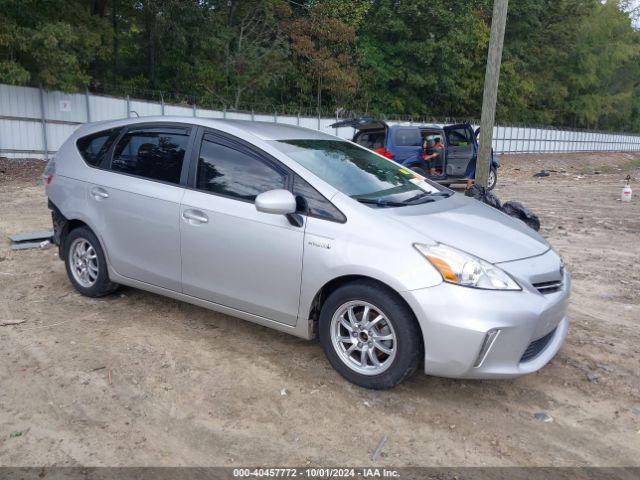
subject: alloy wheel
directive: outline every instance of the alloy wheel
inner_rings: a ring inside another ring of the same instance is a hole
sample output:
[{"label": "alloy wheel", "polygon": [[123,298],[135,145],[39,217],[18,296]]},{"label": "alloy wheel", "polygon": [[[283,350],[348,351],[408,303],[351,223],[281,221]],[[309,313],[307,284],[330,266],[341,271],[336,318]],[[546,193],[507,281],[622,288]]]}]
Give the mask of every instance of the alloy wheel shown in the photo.
[{"label": "alloy wheel", "polygon": [[331,325],[331,340],[334,348],[343,363],[355,372],[365,375],[379,375],[388,369],[395,359],[397,352],[397,339],[393,326],[386,315],[377,307],[367,302],[358,300],[345,303],[337,309],[332,318]]},{"label": "alloy wheel", "polygon": [[71,272],[74,278],[82,287],[89,288],[93,286],[97,280],[99,272],[98,259],[96,251],[89,241],[83,238],[76,238],[71,245],[69,251],[70,255],[68,260]]}]

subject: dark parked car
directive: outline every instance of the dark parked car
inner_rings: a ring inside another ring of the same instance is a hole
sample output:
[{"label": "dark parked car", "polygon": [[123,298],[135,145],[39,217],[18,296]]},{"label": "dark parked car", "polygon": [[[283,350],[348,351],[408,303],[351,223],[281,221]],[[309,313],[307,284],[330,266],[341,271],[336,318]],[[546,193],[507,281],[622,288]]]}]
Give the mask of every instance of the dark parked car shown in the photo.
[{"label": "dark parked car", "polygon": [[[443,184],[447,185],[464,181],[465,174],[470,162],[476,158],[478,149],[477,134],[469,123],[442,126],[433,124],[421,125],[389,125],[383,121],[367,117],[360,117],[336,122],[330,127],[351,127],[356,130],[352,141],[372,150],[405,166],[424,176]],[[422,158],[424,140],[439,137],[446,149],[443,161],[436,164],[436,175],[429,175],[429,169]],[[493,189],[497,181],[497,170],[500,165],[492,151],[491,167],[488,184],[488,189]]]}]

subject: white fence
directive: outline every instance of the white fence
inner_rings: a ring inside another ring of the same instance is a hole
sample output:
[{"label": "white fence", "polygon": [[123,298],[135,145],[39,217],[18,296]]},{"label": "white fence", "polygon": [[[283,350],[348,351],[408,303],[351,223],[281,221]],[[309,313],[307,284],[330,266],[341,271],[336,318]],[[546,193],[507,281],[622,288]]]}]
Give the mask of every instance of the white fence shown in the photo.
[{"label": "white fence", "polygon": [[[352,138],[354,130],[349,127],[334,129],[329,126],[337,120],[329,118],[241,112],[201,109],[196,106],[173,105],[127,98],[119,98],[86,93],[70,94],[54,91],[48,92],[41,89],[0,84],[0,156],[15,158],[45,158],[54,153],[71,133],[82,123],[125,118],[135,116],[169,115],[252,120],[291,124],[323,131],[345,138]],[[640,135],[634,134],[588,131],[572,131],[547,127],[543,128],[516,126],[495,126],[493,133],[493,148],[498,153],[625,151],[640,151]],[[388,119],[389,124],[409,123]]]}]

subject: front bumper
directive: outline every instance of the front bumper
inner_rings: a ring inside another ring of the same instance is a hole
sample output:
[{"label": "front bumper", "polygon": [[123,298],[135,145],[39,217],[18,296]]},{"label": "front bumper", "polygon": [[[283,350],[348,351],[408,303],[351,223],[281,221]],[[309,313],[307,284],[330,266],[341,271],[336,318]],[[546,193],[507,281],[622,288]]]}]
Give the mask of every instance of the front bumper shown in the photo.
[{"label": "front bumper", "polygon": [[[553,358],[566,338],[568,327],[567,308],[571,285],[569,272],[558,272],[559,258],[554,252],[550,251],[538,257],[501,264],[502,268],[513,276],[524,289],[520,291],[497,291],[473,289],[445,283],[434,287],[404,292],[403,296],[412,308],[421,326],[425,349],[425,373],[437,376],[460,378],[507,378],[516,377],[539,370]],[[530,282],[546,281],[545,275],[551,274],[550,267],[554,270],[557,279],[562,278],[562,285],[556,292],[542,294]],[[500,329],[489,349],[481,355],[487,333],[495,329]],[[532,345],[536,348],[532,356],[530,345],[538,339],[544,339]],[[530,274],[538,268],[543,267],[542,273]]]}]

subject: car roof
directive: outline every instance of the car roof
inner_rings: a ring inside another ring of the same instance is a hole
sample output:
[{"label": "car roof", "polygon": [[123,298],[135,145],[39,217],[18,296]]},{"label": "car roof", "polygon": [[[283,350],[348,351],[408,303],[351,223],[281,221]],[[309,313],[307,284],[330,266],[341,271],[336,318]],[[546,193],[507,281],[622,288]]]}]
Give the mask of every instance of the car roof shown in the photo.
[{"label": "car roof", "polygon": [[404,124],[391,124],[390,123],[389,128],[393,129],[404,128],[410,128],[427,129],[425,128],[442,130],[443,127],[441,125],[433,124],[406,124],[402,123]]},{"label": "car roof", "polygon": [[302,139],[343,140],[338,137],[315,130],[288,124],[245,120],[215,119],[211,118],[176,116],[151,116],[147,117],[131,118],[96,122],[85,124],[78,130],[81,135],[96,132],[109,128],[148,123],[162,123],[199,125],[236,135],[250,134],[262,140],[285,140]]}]

